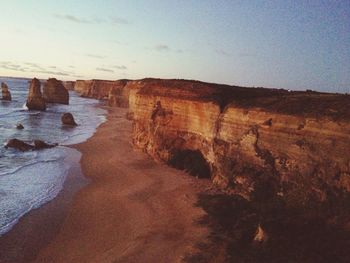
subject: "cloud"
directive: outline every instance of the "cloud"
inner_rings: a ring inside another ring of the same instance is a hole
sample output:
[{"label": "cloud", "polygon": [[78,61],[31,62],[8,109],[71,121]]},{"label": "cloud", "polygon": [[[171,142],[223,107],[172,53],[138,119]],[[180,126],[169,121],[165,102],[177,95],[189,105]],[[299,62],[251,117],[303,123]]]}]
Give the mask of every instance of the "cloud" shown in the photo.
[{"label": "cloud", "polygon": [[174,49],[169,46],[170,45],[164,44],[158,44],[153,47],[149,48],[150,47],[144,47],[148,50],[150,50],[160,52],[170,52],[179,53],[183,53],[186,51],[182,49]]},{"label": "cloud", "polygon": [[36,71],[32,71],[35,73],[40,73],[52,75],[65,76],[70,76],[74,73],[73,72],[69,72],[57,71],[43,70],[40,70]]},{"label": "cloud", "polygon": [[111,18],[111,22],[112,24],[127,25],[131,23],[126,19],[119,17],[113,17]]},{"label": "cloud", "polygon": [[[74,72],[57,69],[58,70],[49,70],[38,64],[30,62],[25,62],[21,64],[12,63],[7,61],[0,61],[0,68],[20,72],[39,73],[52,75],[61,76],[71,76],[75,73]],[[49,67],[47,68],[53,68],[51,67],[53,66]]]},{"label": "cloud", "polygon": [[257,57],[257,54],[253,53],[247,53],[243,52],[239,54],[239,57]]},{"label": "cloud", "polygon": [[114,25],[126,25],[130,24],[130,21],[124,18],[118,17],[112,17],[108,19],[102,18],[95,18],[97,17],[91,18],[87,18],[79,17],[74,15],[68,14],[54,14],[54,17],[58,19],[65,20],[73,23],[88,24],[95,24],[108,23]]},{"label": "cloud", "polygon": [[99,67],[97,67],[96,70],[99,71],[107,72],[114,73],[114,71],[110,69]]},{"label": "cloud", "polygon": [[120,70],[125,70],[128,68],[124,65],[116,65],[112,67]]},{"label": "cloud", "polygon": [[116,44],[125,46],[129,45],[129,43],[123,42],[116,40],[115,41],[111,41]]},{"label": "cloud", "polygon": [[107,57],[106,56],[95,54],[86,54],[87,57],[95,58],[99,59],[103,59]]},{"label": "cloud", "polygon": [[216,49],[215,52],[220,55],[225,56],[231,56],[231,53],[227,52],[226,50],[220,49]]},{"label": "cloud", "polygon": [[82,23],[86,24],[93,23],[93,20],[91,20],[83,18],[78,17],[68,14],[54,14],[54,16],[58,19],[64,20],[76,23]]},{"label": "cloud", "polygon": [[157,45],[156,45],[153,49],[160,52],[165,51],[170,51],[170,47],[167,45],[163,44],[159,44]]},{"label": "cloud", "polygon": [[6,61],[2,61],[4,62],[0,62],[0,68],[6,69],[9,70],[24,72],[28,71],[26,69],[26,68],[18,64],[13,63]]}]

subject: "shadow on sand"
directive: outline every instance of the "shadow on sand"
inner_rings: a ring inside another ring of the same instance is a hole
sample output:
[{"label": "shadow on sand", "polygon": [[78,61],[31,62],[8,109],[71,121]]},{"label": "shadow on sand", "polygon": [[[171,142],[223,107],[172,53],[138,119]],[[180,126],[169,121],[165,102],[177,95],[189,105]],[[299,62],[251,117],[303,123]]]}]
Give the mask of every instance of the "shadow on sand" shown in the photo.
[{"label": "shadow on sand", "polygon": [[[273,263],[303,262],[350,262],[350,233],[345,227],[349,220],[350,203],[348,198],[344,198],[338,202],[330,202],[300,207],[290,207],[281,199],[270,200],[266,202],[248,201],[237,195],[231,196],[220,194],[211,195],[207,194],[201,194],[197,205],[205,210],[207,214],[197,223],[207,226],[211,231],[208,242],[197,244],[198,253],[194,255],[189,255],[185,258],[186,262],[265,262]],[[262,244],[253,241],[259,223],[268,234],[268,240]]]}]

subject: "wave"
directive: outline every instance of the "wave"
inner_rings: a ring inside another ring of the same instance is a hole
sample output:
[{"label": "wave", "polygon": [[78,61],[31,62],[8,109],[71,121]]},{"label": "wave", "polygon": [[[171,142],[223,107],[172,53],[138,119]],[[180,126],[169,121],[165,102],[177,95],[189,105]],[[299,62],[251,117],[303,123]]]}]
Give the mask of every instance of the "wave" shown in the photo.
[{"label": "wave", "polygon": [[22,165],[9,170],[8,168],[6,172],[4,172],[0,173],[0,176],[9,176],[16,173],[17,172],[21,171],[21,170],[34,165],[41,163],[48,163],[62,160],[63,158],[64,160],[64,156],[62,156],[58,158],[54,158],[45,160],[39,160],[41,159],[31,161],[27,163],[22,164]]},{"label": "wave", "polygon": [[[56,197],[58,193],[62,190],[65,179],[68,173],[69,166],[61,159],[57,160],[42,160],[23,167],[12,174],[0,177],[1,193],[0,205],[2,209],[2,213],[0,215],[0,236],[10,230],[18,221],[22,216],[31,210],[40,206]],[[47,171],[43,174],[41,171]],[[11,179],[7,178],[11,175]]]}]

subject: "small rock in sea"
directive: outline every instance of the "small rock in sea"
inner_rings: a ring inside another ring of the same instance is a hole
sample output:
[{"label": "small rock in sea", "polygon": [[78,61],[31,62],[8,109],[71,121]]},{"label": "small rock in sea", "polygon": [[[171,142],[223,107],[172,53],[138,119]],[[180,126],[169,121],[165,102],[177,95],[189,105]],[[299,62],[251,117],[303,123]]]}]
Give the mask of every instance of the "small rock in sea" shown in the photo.
[{"label": "small rock in sea", "polygon": [[74,119],[73,115],[70,113],[64,113],[61,118],[62,124],[64,125],[77,126],[77,124]]},{"label": "small rock in sea", "polygon": [[5,148],[13,148],[22,151],[27,151],[35,149],[33,148],[35,147],[31,145],[20,140],[16,139],[11,139],[6,143]]},{"label": "small rock in sea", "polygon": [[24,129],[24,126],[20,123],[16,125],[16,128],[20,130]]},{"label": "small rock in sea", "polygon": [[39,140],[34,140],[34,146],[36,150],[44,149],[48,148],[52,148],[58,146],[57,142],[56,144],[48,144],[43,141]]},{"label": "small rock in sea", "polygon": [[34,146],[18,139],[11,139],[6,143],[5,148],[13,148],[21,151],[38,150],[49,148],[51,148],[56,146],[59,144],[48,144],[43,141],[39,140],[35,140],[34,142]]}]

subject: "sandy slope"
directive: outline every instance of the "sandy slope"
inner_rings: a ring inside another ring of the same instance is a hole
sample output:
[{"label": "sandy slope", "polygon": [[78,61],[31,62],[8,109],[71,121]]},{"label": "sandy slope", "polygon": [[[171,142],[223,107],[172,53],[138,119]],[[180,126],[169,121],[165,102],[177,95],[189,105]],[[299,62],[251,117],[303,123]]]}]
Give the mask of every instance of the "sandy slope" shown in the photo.
[{"label": "sandy slope", "polygon": [[160,164],[155,163],[143,153],[134,150],[131,144],[131,122],[125,119],[126,110],[114,108],[110,111],[108,122],[102,125],[91,139],[76,147],[83,153],[81,162],[83,173],[93,181],[79,192],[73,202],[71,210],[58,234],[48,246],[40,252],[36,262],[159,262],[180,262],[185,254],[193,251],[192,247],[196,242],[206,238],[207,230],[199,227],[195,222],[203,213],[202,209],[193,207],[196,200],[195,180],[181,172]]}]

